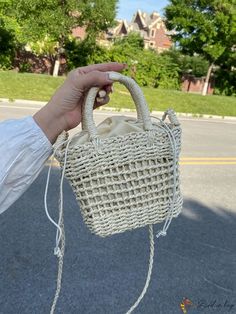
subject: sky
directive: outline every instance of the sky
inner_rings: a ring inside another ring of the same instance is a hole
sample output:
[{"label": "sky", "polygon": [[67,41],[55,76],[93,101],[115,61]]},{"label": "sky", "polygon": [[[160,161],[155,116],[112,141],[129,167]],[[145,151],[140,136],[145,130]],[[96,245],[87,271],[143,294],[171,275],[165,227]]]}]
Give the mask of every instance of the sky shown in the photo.
[{"label": "sky", "polygon": [[147,13],[152,13],[153,11],[157,11],[162,15],[164,14],[163,13],[162,9],[168,4],[168,0],[119,0],[117,18],[120,19],[125,19],[129,21],[131,21],[133,14],[139,9]]}]

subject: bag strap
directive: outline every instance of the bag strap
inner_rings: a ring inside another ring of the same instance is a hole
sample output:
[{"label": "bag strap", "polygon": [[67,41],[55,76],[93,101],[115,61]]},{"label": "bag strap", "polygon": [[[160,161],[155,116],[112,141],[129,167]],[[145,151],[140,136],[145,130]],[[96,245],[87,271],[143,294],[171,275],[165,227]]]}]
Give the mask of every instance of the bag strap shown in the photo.
[{"label": "bag strap", "polygon": [[[108,72],[109,78],[115,82],[119,82],[125,86],[130,92],[135,104],[137,111],[138,115],[138,119],[142,120],[144,125],[144,129],[148,131],[153,129],[152,123],[150,118],[150,114],[145,98],[141,89],[135,81],[131,78],[115,72]],[[93,87],[88,92],[82,112],[82,129],[89,132],[90,138],[97,138],[97,129],[95,123],[93,119],[93,109],[96,96],[98,92],[99,88]]]},{"label": "bag strap", "polygon": [[[173,218],[175,199],[176,201],[176,191],[177,187],[176,174],[177,150],[177,144],[173,132],[164,121],[168,117],[173,126],[178,126],[179,122],[173,110],[169,108],[163,115],[161,120],[151,115],[152,118],[157,119],[160,123],[159,127],[163,129],[168,135],[170,143],[172,148],[173,156],[173,195],[172,200],[170,200],[170,209],[166,218],[164,224],[162,228],[156,235],[157,239],[161,236],[167,236],[167,231]],[[136,301],[126,313],[127,314],[131,314],[141,301],[146,293],[150,283],[153,266],[154,254],[154,246],[153,225],[149,225],[150,252],[149,261],[149,266],[145,284],[143,289],[140,295]]]},{"label": "bag strap", "polygon": [[139,304],[143,298],[146,293],[150,283],[152,273],[154,256],[154,240],[153,225],[149,225],[148,227],[149,231],[150,251],[149,262],[149,266],[145,284],[143,289],[140,295],[136,301],[130,308],[126,313],[127,314],[131,314],[134,310]]}]

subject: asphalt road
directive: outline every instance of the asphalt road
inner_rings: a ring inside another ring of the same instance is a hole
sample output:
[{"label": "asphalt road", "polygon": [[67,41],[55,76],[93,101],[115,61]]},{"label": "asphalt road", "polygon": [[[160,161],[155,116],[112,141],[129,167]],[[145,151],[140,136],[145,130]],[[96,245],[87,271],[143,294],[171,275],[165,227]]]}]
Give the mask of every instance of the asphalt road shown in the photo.
[{"label": "asphalt road", "polygon": [[[173,221],[166,237],[159,239],[155,246],[156,251],[152,281],[146,295],[135,313],[144,314],[182,314],[180,304],[184,296],[194,303],[187,308],[187,314],[204,313],[236,313],[236,147],[236,121],[181,119],[183,131],[183,147],[181,157],[181,173],[182,191],[184,195],[184,206],[182,214]],[[71,314],[118,314],[125,313],[137,298],[144,284],[148,262],[148,233],[145,228],[103,239],[97,237],[91,234],[83,223],[79,210],[69,185],[65,182],[65,207],[66,249],[63,279],[63,286],[56,313]],[[55,229],[44,214],[43,197],[47,170],[47,166],[26,193],[0,217],[0,314],[39,314],[48,313],[54,295],[57,263],[53,253]],[[38,106],[11,105],[11,109],[1,101],[0,106],[0,119],[17,118],[34,113]],[[50,183],[49,200],[50,212],[56,217],[57,210],[59,171],[55,166]],[[95,116],[96,123],[102,121],[109,113],[98,112]],[[155,231],[159,231],[159,226],[155,226]]]}]

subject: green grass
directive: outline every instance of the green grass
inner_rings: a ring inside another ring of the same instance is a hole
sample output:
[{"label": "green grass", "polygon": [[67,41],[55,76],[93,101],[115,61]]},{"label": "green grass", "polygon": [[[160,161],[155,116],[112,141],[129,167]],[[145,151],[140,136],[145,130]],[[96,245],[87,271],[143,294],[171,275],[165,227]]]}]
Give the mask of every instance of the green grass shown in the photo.
[{"label": "green grass", "polygon": [[[196,116],[200,116],[204,114],[210,115],[231,116],[236,116],[236,97],[217,96],[215,95],[202,96],[198,94],[187,93],[179,91],[173,90],[156,89],[144,87],[142,88],[147,102],[151,111],[163,111],[169,108],[173,108],[176,112],[187,113],[191,113]],[[115,85],[115,92],[113,97],[112,95],[112,102],[108,106],[116,107],[120,108],[125,107],[134,109],[135,107],[131,98],[123,86],[118,85],[116,89]]]},{"label": "green grass", "polygon": [[44,101],[48,101],[55,91],[63,82],[64,78],[60,77],[56,78],[46,75],[23,73],[25,74],[19,74],[15,72],[9,72],[0,72],[0,98],[17,99],[22,99]]},{"label": "green grass", "polygon": [[[203,96],[196,94],[186,93],[173,90],[164,90],[144,87],[142,88],[150,110],[163,111],[171,106],[175,111],[185,113],[191,113],[194,115],[200,115],[205,114],[209,115],[232,116],[236,116],[236,97],[214,96]],[[44,101],[48,101],[57,88],[62,84],[65,78],[61,77],[55,78],[46,75],[32,74],[18,74],[14,72],[0,72],[0,98],[7,98],[12,100],[17,99],[24,99]],[[126,108],[135,109],[133,102],[127,90],[119,84],[115,84],[115,91],[111,98],[111,100],[107,107]]]}]

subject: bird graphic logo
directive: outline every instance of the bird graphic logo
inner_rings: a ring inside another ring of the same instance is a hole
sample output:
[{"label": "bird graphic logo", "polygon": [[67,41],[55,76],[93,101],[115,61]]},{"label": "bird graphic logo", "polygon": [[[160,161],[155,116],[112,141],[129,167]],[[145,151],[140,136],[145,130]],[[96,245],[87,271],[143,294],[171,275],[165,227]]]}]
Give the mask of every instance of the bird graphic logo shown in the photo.
[{"label": "bird graphic logo", "polygon": [[189,299],[185,297],[181,300],[183,301],[180,303],[180,307],[183,313],[183,314],[187,314],[187,312],[188,308],[194,305],[192,301]]}]

